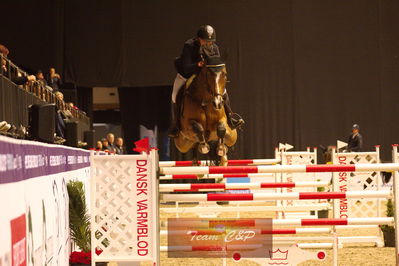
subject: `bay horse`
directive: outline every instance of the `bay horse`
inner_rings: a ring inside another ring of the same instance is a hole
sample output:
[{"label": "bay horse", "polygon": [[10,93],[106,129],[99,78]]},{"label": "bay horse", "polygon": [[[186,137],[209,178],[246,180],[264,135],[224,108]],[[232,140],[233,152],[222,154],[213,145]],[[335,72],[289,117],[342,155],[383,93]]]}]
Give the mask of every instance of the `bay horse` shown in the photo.
[{"label": "bay horse", "polygon": [[210,150],[209,142],[216,142],[216,155],[220,157],[220,165],[227,165],[227,149],[236,143],[237,137],[237,133],[236,129],[231,129],[227,122],[226,112],[225,114],[223,95],[226,87],[227,77],[226,65],[218,60],[216,64],[212,64],[208,61],[201,69],[199,73],[193,78],[188,88],[180,90],[183,94],[182,103],[183,105],[180,120],[180,131],[178,136],[174,139],[175,145],[180,152],[185,153],[192,149],[196,149],[203,154],[207,154]]}]

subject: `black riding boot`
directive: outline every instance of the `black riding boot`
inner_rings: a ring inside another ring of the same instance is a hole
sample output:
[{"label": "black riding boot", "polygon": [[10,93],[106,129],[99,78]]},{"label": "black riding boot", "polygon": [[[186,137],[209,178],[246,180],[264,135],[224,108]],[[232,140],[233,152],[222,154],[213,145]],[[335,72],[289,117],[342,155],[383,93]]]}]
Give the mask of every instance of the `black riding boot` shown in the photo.
[{"label": "black riding boot", "polygon": [[171,124],[168,132],[168,136],[172,138],[177,137],[179,132],[179,112],[177,104],[172,102],[171,115]]},{"label": "black riding boot", "polygon": [[229,97],[227,92],[223,95],[224,101],[224,105],[225,111],[227,118],[228,123],[231,129],[235,129],[240,127],[245,123],[241,116],[238,114],[233,112],[230,105]]}]

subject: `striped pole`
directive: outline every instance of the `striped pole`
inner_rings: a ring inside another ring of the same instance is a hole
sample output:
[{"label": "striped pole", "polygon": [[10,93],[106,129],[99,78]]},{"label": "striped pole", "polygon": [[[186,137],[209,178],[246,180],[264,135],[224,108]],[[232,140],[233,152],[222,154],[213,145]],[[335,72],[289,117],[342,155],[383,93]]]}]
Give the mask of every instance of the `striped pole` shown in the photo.
[{"label": "striped pole", "polygon": [[167,194],[161,195],[161,199],[165,201],[192,202],[221,201],[248,201],[271,200],[300,200],[323,199],[341,199],[364,198],[386,198],[391,196],[391,191],[351,191],[349,192],[299,192],[277,193],[230,193],[220,194],[216,193],[200,194]]},{"label": "striped pole", "polygon": [[[265,165],[276,164],[280,162],[280,159],[246,159],[244,160],[228,160],[228,164],[229,166],[246,165]],[[159,164],[160,167],[173,167],[178,166],[176,167],[187,166],[193,166],[193,162],[191,161],[160,161]],[[197,161],[197,164],[201,166],[205,166],[210,164],[210,161],[202,160],[201,161]]]},{"label": "striped pole", "polygon": [[[224,251],[229,250],[233,251],[238,250],[243,250],[258,249],[264,247],[264,246],[259,244],[257,245],[251,244],[253,245],[232,245],[211,247],[205,246],[196,246],[198,247],[192,246],[160,246],[160,250],[161,252],[180,251]],[[302,249],[306,249],[315,248],[313,249],[331,248],[333,247],[333,243],[296,243],[296,247],[297,246]],[[277,245],[280,243],[273,243],[273,246]],[[289,244],[293,244],[291,243],[286,243]]]},{"label": "striped pole", "polygon": [[[311,234],[309,233],[318,234],[327,234],[331,232],[331,228],[294,228],[292,229],[274,229],[270,230],[254,229],[250,229],[256,234],[265,234],[269,235],[270,234],[274,235],[295,234]],[[222,235],[227,233],[229,232],[225,230],[221,230],[217,229],[219,230],[194,230],[196,231],[178,230],[169,231],[167,230],[161,230],[160,233],[162,235],[185,235],[189,234],[194,235]]]},{"label": "striped pole", "polygon": [[214,212],[215,214],[223,212],[263,212],[267,211],[274,212],[278,211],[295,212],[307,211],[328,210],[330,205],[327,203],[313,203],[315,204],[307,205],[281,206],[241,206],[243,205],[237,206],[223,206],[215,204],[216,205],[210,206],[201,207],[195,206],[187,206],[175,208],[171,208],[167,207],[165,208],[161,208],[161,211],[167,213],[193,213],[197,214],[206,213],[210,213]]},{"label": "striped pole", "polygon": [[323,187],[328,186],[328,182],[284,182],[280,183],[208,183],[186,184],[159,184],[159,192],[183,192],[206,191],[213,191],[236,190],[234,189],[243,190],[257,189],[274,188],[283,188],[306,187]]},{"label": "striped pole", "polygon": [[379,164],[362,164],[340,165],[284,165],[262,166],[203,166],[181,167],[165,167],[160,169],[161,174],[209,174],[242,173],[289,173],[296,172],[300,173],[319,172],[357,172],[380,171],[395,171],[399,170],[399,163],[381,163]]},{"label": "striped pole", "polygon": [[[329,219],[331,218],[308,219],[247,219],[233,220],[235,219],[227,220],[201,220],[189,219],[181,221],[178,225],[174,223],[174,227],[187,227],[216,228],[214,227],[220,228],[221,225],[225,226],[234,227],[245,227],[243,226],[252,227],[261,227],[270,226],[271,223],[274,226],[280,225],[293,226],[322,226],[345,225],[393,225],[394,221],[394,217],[369,217],[365,218],[337,218]],[[162,222],[162,226],[168,226],[168,221]]]},{"label": "striped pole", "polygon": [[181,179],[214,179],[221,178],[219,179],[226,178],[257,178],[262,177],[260,178],[265,178],[269,177],[270,178],[274,178],[274,174],[270,173],[251,174],[245,173],[240,173],[238,174],[212,174],[202,175],[190,174],[178,175],[180,174],[168,175],[160,176],[160,180]]}]

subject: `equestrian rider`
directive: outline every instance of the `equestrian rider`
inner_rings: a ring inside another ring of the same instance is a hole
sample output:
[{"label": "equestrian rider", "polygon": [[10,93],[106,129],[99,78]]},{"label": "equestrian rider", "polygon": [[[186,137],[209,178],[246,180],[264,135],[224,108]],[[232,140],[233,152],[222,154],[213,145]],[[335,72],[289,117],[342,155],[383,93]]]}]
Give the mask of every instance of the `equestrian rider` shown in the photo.
[{"label": "equestrian rider", "polygon": [[[175,102],[179,91],[185,84],[187,79],[193,75],[199,73],[201,68],[206,64],[201,54],[203,48],[213,52],[213,56],[220,56],[219,48],[215,42],[216,40],[216,33],[212,26],[208,25],[203,25],[198,29],[196,37],[190,39],[185,42],[181,56],[175,59],[175,67],[177,71],[177,75],[174,82],[172,96],[172,124],[169,133],[169,137],[175,137],[178,135],[179,129],[180,106]],[[226,89],[223,96],[224,100],[224,106],[229,126],[233,129],[237,128],[244,124],[244,120],[237,114],[234,114],[231,108],[227,91]]]}]

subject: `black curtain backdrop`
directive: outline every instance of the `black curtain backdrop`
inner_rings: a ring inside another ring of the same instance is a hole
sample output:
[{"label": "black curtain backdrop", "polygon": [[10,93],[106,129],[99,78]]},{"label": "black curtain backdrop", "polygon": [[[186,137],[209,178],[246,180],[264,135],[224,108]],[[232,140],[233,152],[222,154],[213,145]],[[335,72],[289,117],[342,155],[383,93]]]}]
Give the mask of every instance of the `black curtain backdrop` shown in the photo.
[{"label": "black curtain backdrop", "polygon": [[171,87],[169,86],[164,87],[160,86],[158,87],[122,87],[118,88],[118,92],[120,100],[120,104],[122,127],[124,134],[126,148],[128,153],[133,153],[134,141],[139,140],[140,138],[140,133],[139,126],[142,125],[149,129],[153,130],[157,125],[158,129],[158,136],[160,137],[165,134],[169,125],[170,103],[169,99],[171,92]]},{"label": "black curtain backdrop", "polygon": [[[380,1],[374,0],[324,1],[315,0],[257,1],[253,0],[155,1],[113,1],[41,0],[32,4],[25,1],[2,1],[2,19],[0,35],[0,41],[11,49],[10,57],[18,63],[34,69],[55,66],[61,70],[66,80],[74,82],[80,87],[115,86],[131,91],[121,101],[142,102],[149,97],[144,87],[167,87],[172,85],[175,74],[173,59],[180,53],[184,40],[191,37],[200,24],[211,24],[216,28],[219,45],[228,52],[229,91],[233,109],[243,115],[246,121],[246,126],[236,146],[233,157],[250,158],[267,158],[272,156],[274,147],[280,142],[287,142],[294,145],[298,151],[311,146],[335,144],[337,138],[346,141],[353,123],[359,123],[365,141],[364,150],[371,150],[375,144],[382,144],[383,158],[390,159],[391,144],[399,142],[398,106],[396,102],[399,82],[399,1],[393,0]],[[157,99],[145,105],[146,109],[122,110],[122,121],[134,121],[159,108]],[[169,113],[159,111],[155,120],[162,121],[168,119]],[[166,100],[165,91],[152,98]],[[132,122],[124,127],[137,126]]]}]

